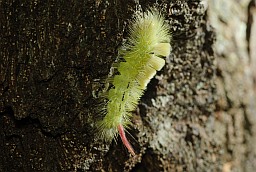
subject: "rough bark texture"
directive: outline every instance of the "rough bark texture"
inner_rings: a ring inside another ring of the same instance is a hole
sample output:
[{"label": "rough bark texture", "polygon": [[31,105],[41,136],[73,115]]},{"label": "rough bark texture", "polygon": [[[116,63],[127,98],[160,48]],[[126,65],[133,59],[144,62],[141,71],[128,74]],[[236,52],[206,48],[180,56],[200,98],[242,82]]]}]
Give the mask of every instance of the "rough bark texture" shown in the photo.
[{"label": "rough bark texture", "polygon": [[[235,5],[235,14],[230,14],[234,20],[226,19],[223,13],[219,18],[213,17],[227,10],[210,8],[216,6],[214,2],[190,0],[157,1],[157,5],[171,25],[170,29],[173,35],[171,56],[166,59],[166,66],[150,83],[132,120],[133,124],[129,131],[133,137],[129,137],[137,155],[131,158],[119,139],[111,144],[103,142],[97,139],[94,126],[102,106],[93,96],[100,88],[117,56],[117,49],[127,35],[126,25],[136,11],[155,5],[155,1],[136,1],[120,0],[116,1],[94,0],[52,1],[30,1],[2,0],[0,4],[0,99],[0,171],[222,171],[252,171],[255,166],[255,122],[255,43],[254,22],[247,22],[247,17],[255,18],[254,3],[229,4],[229,10]],[[217,65],[213,53],[214,34],[208,20],[216,27],[217,39],[216,47]],[[217,78],[215,72],[216,66],[218,67]],[[207,14],[206,6],[211,10]],[[232,32],[235,27],[239,32]],[[234,17],[242,14],[242,18]]]},{"label": "rough bark texture", "polygon": [[217,61],[217,77],[216,81],[217,85],[218,101],[215,116],[216,120],[215,123],[216,129],[215,136],[217,139],[219,144],[223,146],[222,160],[223,162],[223,171],[227,172],[230,171],[238,172],[242,171],[249,172],[255,171],[256,167],[256,94],[255,90],[256,68],[256,11],[255,0],[232,1],[218,0],[212,0],[209,4],[209,20],[215,29],[217,37],[217,40],[214,47]]}]

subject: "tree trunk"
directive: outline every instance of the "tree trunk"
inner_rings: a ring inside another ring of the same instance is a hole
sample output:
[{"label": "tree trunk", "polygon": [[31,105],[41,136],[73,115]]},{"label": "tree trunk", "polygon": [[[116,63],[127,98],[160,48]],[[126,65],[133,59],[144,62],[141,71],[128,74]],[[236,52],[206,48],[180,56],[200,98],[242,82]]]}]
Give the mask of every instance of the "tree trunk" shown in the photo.
[{"label": "tree trunk", "polygon": [[209,20],[215,29],[217,37],[217,40],[214,47],[217,61],[217,76],[216,81],[218,98],[215,115],[215,126],[216,130],[214,134],[218,141],[218,145],[222,145],[222,153],[223,171],[232,171],[236,172],[241,171],[250,172],[255,171],[256,167],[256,97],[255,93],[256,65],[256,11],[255,0],[233,1],[229,1],[219,0],[215,1],[211,0],[209,4]]},{"label": "tree trunk", "polygon": [[[256,162],[255,131],[256,118],[255,113],[255,60],[256,56],[255,37],[255,5],[254,1],[241,4],[220,0],[216,1],[182,0],[164,1],[112,1],[90,0],[62,1],[7,1],[0,1],[0,40],[0,99],[0,171],[222,171],[254,171]],[[159,9],[170,24],[172,53],[166,60],[166,65],[149,84],[132,119],[128,137],[136,153],[135,157],[128,154],[119,137],[110,144],[98,139],[95,125],[104,106],[95,96],[101,89],[112,65],[118,55],[117,50],[127,37],[127,26],[137,10],[143,10],[155,6]],[[214,46],[215,34],[210,24],[215,27],[217,41]]]}]

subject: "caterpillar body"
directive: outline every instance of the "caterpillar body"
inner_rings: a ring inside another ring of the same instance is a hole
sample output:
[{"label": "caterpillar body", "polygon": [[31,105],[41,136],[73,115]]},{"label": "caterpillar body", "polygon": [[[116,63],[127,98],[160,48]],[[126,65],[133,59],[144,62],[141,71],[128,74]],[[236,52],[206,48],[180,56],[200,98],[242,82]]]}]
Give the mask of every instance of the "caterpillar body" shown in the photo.
[{"label": "caterpillar body", "polygon": [[114,85],[109,91],[107,97],[108,101],[106,109],[106,116],[98,123],[101,136],[106,140],[112,140],[119,133],[120,136],[123,143],[131,154],[136,155],[125,135],[125,128],[127,128],[130,123],[131,112],[134,111],[149,82],[153,78],[157,71],[161,70],[165,63],[163,57],[169,56],[170,52],[170,40],[169,25],[165,23],[164,19],[158,11],[154,9],[147,10],[149,11],[137,13],[134,17],[128,30],[129,36],[126,43],[119,49],[119,54],[123,61],[119,63],[117,69],[119,74],[114,76],[112,84]]}]

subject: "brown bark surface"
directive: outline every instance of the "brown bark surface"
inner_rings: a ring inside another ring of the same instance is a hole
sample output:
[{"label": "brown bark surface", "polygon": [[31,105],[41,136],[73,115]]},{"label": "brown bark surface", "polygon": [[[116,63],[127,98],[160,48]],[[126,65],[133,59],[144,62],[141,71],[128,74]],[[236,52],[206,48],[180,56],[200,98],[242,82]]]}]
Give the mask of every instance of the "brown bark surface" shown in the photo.
[{"label": "brown bark surface", "polygon": [[217,106],[215,114],[216,121],[215,122],[216,129],[215,136],[217,138],[218,142],[223,148],[222,157],[223,167],[223,171],[237,171],[253,172],[256,168],[256,96],[255,92],[256,66],[256,8],[254,0],[232,1],[219,0],[215,1],[211,1],[209,1],[209,20],[211,24],[215,29],[217,40],[214,46],[217,62],[217,79],[216,79],[218,98]]},{"label": "brown bark surface", "polygon": [[[24,1],[6,0],[0,2],[0,144],[0,171],[140,171],[252,171],[255,167],[255,122],[255,39],[255,22],[248,22],[255,18],[255,3],[235,3],[235,13],[230,14],[233,20],[226,19],[226,14],[221,15],[217,7],[224,8],[224,5],[215,6],[214,1],[166,0],[156,1],[117,1],[87,0],[65,1]],[[93,96],[100,90],[112,64],[117,56],[117,50],[127,36],[127,26],[136,10],[145,9],[154,5],[160,9],[169,23],[172,34],[172,53],[166,60],[166,65],[150,83],[133,117],[128,137],[136,152],[136,157],[131,157],[118,138],[111,143],[105,143],[97,139],[95,124],[103,105]],[[215,28],[217,40],[214,47],[215,35],[211,23]],[[243,13],[243,17],[234,17]]]}]

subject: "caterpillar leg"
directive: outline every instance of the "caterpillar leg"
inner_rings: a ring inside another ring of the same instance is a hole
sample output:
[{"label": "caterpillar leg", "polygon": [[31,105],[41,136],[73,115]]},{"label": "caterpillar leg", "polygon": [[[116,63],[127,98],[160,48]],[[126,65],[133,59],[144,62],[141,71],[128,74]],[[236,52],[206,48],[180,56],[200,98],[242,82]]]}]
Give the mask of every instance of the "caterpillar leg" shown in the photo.
[{"label": "caterpillar leg", "polygon": [[134,156],[135,156],[135,153],[131,145],[127,139],[125,133],[123,126],[120,124],[119,123],[118,128],[119,134],[123,143],[131,154]]}]

